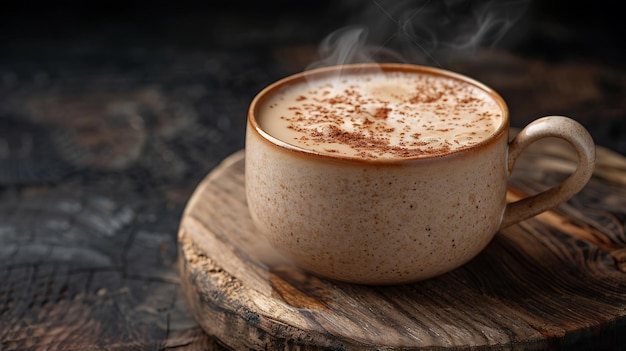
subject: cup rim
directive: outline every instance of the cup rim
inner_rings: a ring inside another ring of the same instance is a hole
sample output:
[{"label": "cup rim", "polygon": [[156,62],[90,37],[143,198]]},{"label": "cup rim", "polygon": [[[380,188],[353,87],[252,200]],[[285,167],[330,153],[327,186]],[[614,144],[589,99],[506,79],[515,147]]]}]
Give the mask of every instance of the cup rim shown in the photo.
[{"label": "cup rim", "polygon": [[[329,66],[300,72],[283,78],[269,85],[260,91],[253,99],[248,110],[248,130],[252,131],[271,144],[284,150],[323,159],[327,159],[377,164],[396,164],[400,163],[446,159],[466,154],[491,145],[500,139],[502,135],[507,133],[509,128],[509,111],[505,100],[493,89],[487,85],[465,75],[445,69],[422,65],[399,63],[361,63],[359,64],[348,64]],[[352,73],[367,70],[375,71],[380,70],[384,72],[391,71],[412,72],[444,77],[461,81],[479,88],[490,96],[498,104],[502,111],[502,122],[494,132],[486,138],[477,143],[465,146],[450,152],[436,155],[389,158],[367,158],[338,154],[331,154],[304,148],[284,141],[275,137],[263,130],[256,118],[259,109],[266,100],[276,92],[287,86],[300,83],[314,76],[323,76],[338,72]]]}]

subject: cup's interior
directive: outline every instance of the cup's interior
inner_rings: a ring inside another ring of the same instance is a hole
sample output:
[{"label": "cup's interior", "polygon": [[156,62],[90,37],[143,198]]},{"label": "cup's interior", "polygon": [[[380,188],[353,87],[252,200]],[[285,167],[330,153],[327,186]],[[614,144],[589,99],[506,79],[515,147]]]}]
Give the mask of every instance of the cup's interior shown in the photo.
[{"label": "cup's interior", "polygon": [[[377,162],[390,162],[441,157],[466,151],[494,141],[507,130],[509,122],[508,109],[503,99],[493,89],[468,77],[453,72],[431,67],[406,64],[390,64],[357,64],[328,67],[304,72],[283,79],[269,86],[258,94],[252,102],[249,112],[249,127],[268,141],[282,148],[326,157],[360,159]],[[496,116],[489,119],[489,129],[483,130],[480,114]],[[286,124],[279,126],[282,120],[287,120]]]}]

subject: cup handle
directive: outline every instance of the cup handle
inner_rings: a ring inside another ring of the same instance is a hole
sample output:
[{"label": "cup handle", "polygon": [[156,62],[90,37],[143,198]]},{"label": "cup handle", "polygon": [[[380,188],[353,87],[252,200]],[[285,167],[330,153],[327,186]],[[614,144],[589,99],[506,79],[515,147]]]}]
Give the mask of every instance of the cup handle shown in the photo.
[{"label": "cup handle", "polygon": [[518,157],[529,144],[546,137],[555,137],[563,139],[572,145],[576,149],[578,160],[576,170],[563,182],[541,193],[507,204],[500,227],[502,229],[521,221],[532,217],[569,199],[584,187],[592,175],[595,164],[595,145],[591,136],[585,128],[577,122],[569,118],[560,116],[548,116],[536,120],[528,125],[509,143],[508,160],[508,174],[510,175]]}]

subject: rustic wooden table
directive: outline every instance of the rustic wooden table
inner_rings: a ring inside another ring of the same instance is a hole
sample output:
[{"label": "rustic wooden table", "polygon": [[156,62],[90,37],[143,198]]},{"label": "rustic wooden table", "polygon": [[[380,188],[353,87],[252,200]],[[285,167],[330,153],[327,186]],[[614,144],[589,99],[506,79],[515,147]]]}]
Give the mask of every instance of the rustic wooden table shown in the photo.
[{"label": "rustic wooden table", "polygon": [[[314,59],[320,38],[338,25],[296,14],[289,20],[277,17],[269,24],[258,19],[254,12],[219,14],[205,8],[165,17],[166,9],[152,13],[138,6],[130,17],[117,16],[111,23],[89,17],[95,9],[53,13],[59,20],[42,13],[30,19],[27,5],[14,14],[2,11],[0,28],[6,36],[0,44],[0,291],[0,350],[225,350],[223,341],[204,332],[183,299],[178,263],[177,233],[185,205],[202,180],[221,161],[243,147],[246,109],[254,94],[270,82],[306,67]],[[580,278],[597,285],[596,263],[613,279],[582,292],[589,303],[586,313],[570,317],[579,322],[555,329],[536,328],[547,341],[534,346],[618,349],[626,332],[626,316],[608,305],[625,306],[615,291],[623,288],[626,206],[623,162],[626,151],[626,71],[619,53],[588,38],[578,43],[544,21],[530,28],[529,38],[539,44],[533,52],[526,43],[509,49],[478,50],[461,59],[446,61],[444,67],[466,73],[496,88],[509,103],[514,126],[521,126],[544,114],[566,114],[582,122],[606,151],[600,155],[601,165],[591,185],[557,213],[582,219],[572,224],[553,216],[532,223],[549,223],[535,231],[523,226],[519,231],[531,231],[536,240],[567,243],[554,261],[570,275],[582,267]],[[537,158],[525,171],[528,177],[515,178],[522,191],[532,191],[540,181],[556,180],[570,166]],[[540,291],[545,286],[553,301],[569,306],[578,292],[562,289],[555,272],[526,282]],[[476,289],[495,296],[506,280],[478,279]],[[510,247],[508,231],[489,250]],[[553,322],[560,312],[554,309],[534,312]],[[532,306],[532,297],[524,295],[518,303]],[[143,18],[144,13],[163,16],[160,21]],[[605,293],[596,297],[584,295],[598,288]],[[497,347],[514,347],[505,342]],[[141,18],[143,26],[132,21]]]}]

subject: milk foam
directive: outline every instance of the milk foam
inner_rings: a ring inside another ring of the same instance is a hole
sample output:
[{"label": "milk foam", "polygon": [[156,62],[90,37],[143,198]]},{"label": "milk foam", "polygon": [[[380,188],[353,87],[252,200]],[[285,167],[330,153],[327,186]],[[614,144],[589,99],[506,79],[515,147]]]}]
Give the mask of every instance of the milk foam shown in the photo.
[{"label": "milk foam", "polygon": [[287,143],[306,149],[328,154],[370,159],[383,158],[430,157],[450,153],[477,143],[492,135],[502,122],[503,115],[502,108],[488,93],[477,87],[463,81],[421,73],[399,72],[380,72],[376,73],[346,75],[309,81],[287,87],[270,97],[261,107],[257,118],[260,125],[268,134]]}]

